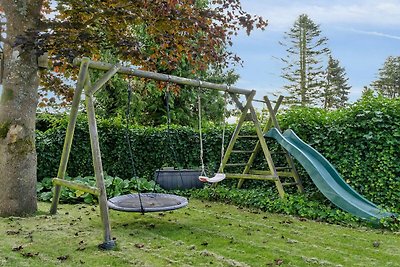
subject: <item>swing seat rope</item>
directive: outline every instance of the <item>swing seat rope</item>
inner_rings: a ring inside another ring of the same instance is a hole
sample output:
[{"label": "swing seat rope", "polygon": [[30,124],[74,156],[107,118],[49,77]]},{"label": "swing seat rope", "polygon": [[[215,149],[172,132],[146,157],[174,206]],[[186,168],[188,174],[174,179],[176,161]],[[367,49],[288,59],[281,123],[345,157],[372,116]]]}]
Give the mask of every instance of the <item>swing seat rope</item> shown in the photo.
[{"label": "swing seat rope", "polygon": [[[201,182],[216,183],[220,182],[226,178],[226,175],[223,173],[217,173],[212,177],[211,178],[207,177],[207,175],[205,171],[204,161],[203,157],[204,157],[203,147],[202,126],[202,118],[201,114],[202,110],[201,105],[201,97],[200,97],[202,81],[199,81],[198,106],[198,114],[199,128],[200,150],[200,158],[202,171],[200,176],[198,178]],[[221,166],[224,154],[224,150],[225,130],[226,124],[225,120],[226,114],[227,91],[225,91],[224,96],[224,115],[223,113],[224,119],[222,136],[221,149]]]}]

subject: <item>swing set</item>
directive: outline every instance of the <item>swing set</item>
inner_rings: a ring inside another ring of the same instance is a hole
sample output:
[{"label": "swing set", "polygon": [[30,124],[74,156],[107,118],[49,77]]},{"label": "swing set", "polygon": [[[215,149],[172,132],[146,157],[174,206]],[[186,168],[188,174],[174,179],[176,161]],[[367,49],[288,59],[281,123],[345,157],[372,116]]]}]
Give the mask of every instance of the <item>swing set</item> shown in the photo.
[{"label": "swing set", "polygon": [[[130,194],[107,199],[97,125],[95,115],[94,96],[115,74],[119,74],[185,85],[196,86],[200,88],[224,92],[225,105],[229,95],[241,113],[234,131],[226,149],[224,149],[225,123],[223,129],[221,151],[221,160],[219,168],[215,176],[210,178],[206,176],[203,158],[203,145],[201,123],[201,107],[200,96],[198,100],[199,110],[200,155],[202,167],[202,172],[199,178],[202,182],[217,183],[225,179],[240,179],[237,185],[239,189],[246,179],[274,181],[281,197],[285,195],[284,186],[296,186],[299,192],[303,192],[303,188],[292,159],[286,150],[279,152],[286,157],[287,166],[276,167],[264,137],[265,133],[273,127],[281,131],[275,116],[284,96],[279,96],[274,108],[266,95],[262,100],[254,100],[256,91],[175,76],[145,71],[97,61],[92,61],[88,58],[75,58],[74,65],[80,65],[80,69],[74,96],[70,112],[69,120],[57,177],[53,179],[54,191],[50,213],[56,214],[62,186],[90,193],[98,197],[101,219],[103,227],[103,243],[98,246],[103,249],[111,249],[115,246],[115,242],[112,238],[109,214],[109,208],[122,211],[137,212],[148,212],[172,210],[186,206],[188,202],[186,198],[172,194],[144,193]],[[81,97],[84,91],[85,97],[94,170],[96,181],[96,188],[74,182],[65,180],[65,176],[77,119]],[[255,101],[266,105],[269,116],[267,123],[262,127],[253,105]],[[235,149],[235,145],[239,139],[251,139],[255,141],[254,148],[249,150]],[[260,153],[263,157],[267,167],[262,170],[253,170],[253,163]],[[241,135],[241,130],[245,122],[249,122],[254,127],[256,135]],[[105,71],[103,75],[92,85],[89,68]],[[230,163],[233,154],[244,155],[250,155],[246,162]],[[241,173],[225,171],[232,167],[244,167]],[[239,95],[245,96],[245,100],[241,102]],[[292,179],[293,181],[283,182]]]}]

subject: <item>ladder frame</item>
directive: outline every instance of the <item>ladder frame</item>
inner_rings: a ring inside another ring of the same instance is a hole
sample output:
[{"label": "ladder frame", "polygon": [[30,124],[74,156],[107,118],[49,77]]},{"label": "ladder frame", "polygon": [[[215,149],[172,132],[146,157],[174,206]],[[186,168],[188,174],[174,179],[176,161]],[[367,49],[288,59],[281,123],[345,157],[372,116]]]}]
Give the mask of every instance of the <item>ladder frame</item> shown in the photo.
[{"label": "ladder frame", "polygon": [[[280,168],[275,166],[271,153],[265,140],[264,135],[272,126],[282,131],[276,118],[276,114],[278,111],[284,97],[280,95],[274,107],[266,95],[263,101],[257,100],[257,102],[262,102],[266,104],[269,115],[267,122],[263,128],[262,128],[253,105],[254,95],[251,94],[246,96],[246,102],[244,106],[243,105],[235,94],[230,94],[237,107],[242,111],[241,115],[227,147],[220,166],[218,172],[224,173],[225,167],[234,166],[245,166],[245,167],[241,174],[233,173],[225,173],[226,178],[239,179],[237,186],[240,189],[246,179],[267,180],[275,182],[279,195],[283,198],[285,194],[283,186],[290,185],[296,185],[299,192],[303,193],[304,191],[301,180],[295,167],[293,160],[287,151],[282,147],[288,166],[281,169],[290,169],[290,171],[277,172]],[[255,128],[258,139],[254,149],[249,151],[234,150],[234,146],[240,136],[239,137],[240,131],[245,122],[249,117]],[[270,171],[258,170],[252,170],[251,167],[261,149]],[[228,162],[232,153],[245,153],[247,152],[251,153],[247,163],[238,163],[228,164]],[[294,178],[294,183],[282,183],[280,177],[290,177]]]}]

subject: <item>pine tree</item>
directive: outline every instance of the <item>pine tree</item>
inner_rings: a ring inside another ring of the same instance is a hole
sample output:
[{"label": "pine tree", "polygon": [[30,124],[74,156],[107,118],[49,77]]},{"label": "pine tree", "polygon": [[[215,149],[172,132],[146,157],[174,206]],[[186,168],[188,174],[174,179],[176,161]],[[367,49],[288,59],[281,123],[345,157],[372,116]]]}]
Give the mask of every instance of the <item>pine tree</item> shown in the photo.
[{"label": "pine tree", "polygon": [[301,14],[292,27],[288,32],[285,32],[284,41],[279,43],[286,48],[287,54],[285,58],[281,58],[285,65],[282,69],[282,77],[289,82],[284,88],[290,93],[290,102],[294,104],[299,104],[303,106],[312,105],[317,103],[321,94],[320,91],[323,85],[324,79],[323,75],[324,71],[323,64],[325,55],[329,53],[327,46],[327,37],[321,37],[321,31],[318,25],[313,22],[306,14]]},{"label": "pine tree", "polygon": [[339,60],[331,58],[333,57],[329,55],[328,65],[326,71],[326,78],[324,86],[324,89],[322,97],[323,105],[325,109],[337,108],[344,107],[348,99],[348,95],[351,87],[347,84],[348,80],[346,77],[346,73],[344,68],[340,66]]},{"label": "pine tree", "polygon": [[386,59],[383,67],[379,71],[378,75],[379,75],[378,79],[371,84],[374,89],[379,92],[384,96],[389,98],[393,98],[400,97],[400,56],[395,57],[391,56]]}]

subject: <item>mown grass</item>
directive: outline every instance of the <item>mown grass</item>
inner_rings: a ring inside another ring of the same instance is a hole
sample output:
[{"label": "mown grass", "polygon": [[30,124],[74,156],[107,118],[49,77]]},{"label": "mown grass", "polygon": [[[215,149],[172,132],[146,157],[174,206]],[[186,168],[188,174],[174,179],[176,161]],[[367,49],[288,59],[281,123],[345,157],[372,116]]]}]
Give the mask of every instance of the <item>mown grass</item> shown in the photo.
[{"label": "mown grass", "polygon": [[76,205],[60,205],[59,214],[54,216],[47,215],[49,203],[39,203],[40,212],[37,216],[26,218],[0,218],[0,266],[191,266],[400,266],[400,234],[364,228],[350,228],[311,221],[298,218],[239,208],[227,204],[207,202],[191,199],[189,207],[171,212],[139,214],[110,211],[112,224],[112,233],[116,238],[118,247],[111,251],[101,251],[96,247],[102,240],[102,229],[98,211],[98,207],[80,204]]}]

